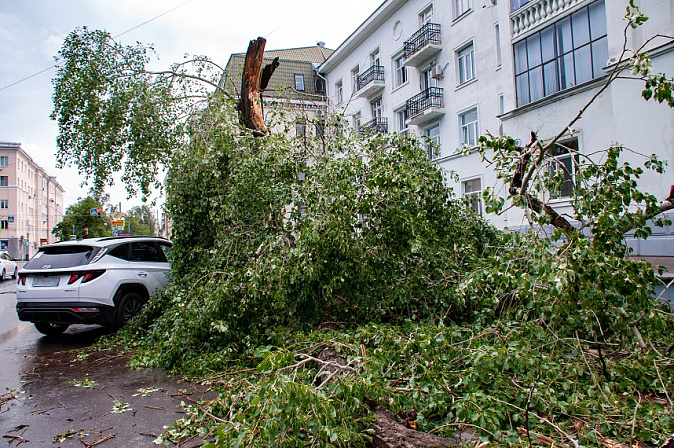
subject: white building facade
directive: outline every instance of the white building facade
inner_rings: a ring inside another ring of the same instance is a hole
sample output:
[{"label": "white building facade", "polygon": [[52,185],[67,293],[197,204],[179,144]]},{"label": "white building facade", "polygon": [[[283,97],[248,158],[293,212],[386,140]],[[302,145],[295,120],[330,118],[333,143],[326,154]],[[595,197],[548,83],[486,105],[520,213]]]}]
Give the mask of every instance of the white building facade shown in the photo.
[{"label": "white building facade", "polygon": [[[448,177],[447,183],[460,195],[474,194],[489,186],[506,196],[506,188],[496,182],[496,175],[474,150],[464,156],[456,150],[475,145],[480,134],[509,135],[528,144],[532,130],[543,140],[554,138],[602,85],[622,54],[627,0],[456,0],[446,1],[410,0],[386,0],[319,68],[326,78],[330,102],[356,126],[378,132],[412,132],[438,143],[437,151],[429,150],[429,156],[441,167],[458,175],[458,182]],[[674,180],[674,111],[666,105],[641,99],[642,81],[619,79],[609,86],[562,140],[562,144],[588,155],[618,142],[633,151],[645,154],[655,153],[670,164],[665,176],[643,176],[639,186],[659,197],[666,197]],[[627,48],[638,48],[656,34],[672,36],[674,29],[674,2],[643,0],[636,2],[649,20],[636,30],[627,30]],[[647,44],[656,72],[674,73],[674,45],[670,39],[656,39]],[[655,229],[650,248],[637,241],[631,246],[647,255],[674,255],[674,229]],[[485,216],[498,228],[517,228],[528,225],[520,209],[512,208],[499,215]],[[558,212],[570,212],[567,198],[572,184],[574,157],[560,152],[556,162],[564,166],[571,177],[556,201]],[[628,151],[624,157],[634,165],[642,165],[644,160]],[[476,194],[472,206],[482,213],[482,202]]]}]

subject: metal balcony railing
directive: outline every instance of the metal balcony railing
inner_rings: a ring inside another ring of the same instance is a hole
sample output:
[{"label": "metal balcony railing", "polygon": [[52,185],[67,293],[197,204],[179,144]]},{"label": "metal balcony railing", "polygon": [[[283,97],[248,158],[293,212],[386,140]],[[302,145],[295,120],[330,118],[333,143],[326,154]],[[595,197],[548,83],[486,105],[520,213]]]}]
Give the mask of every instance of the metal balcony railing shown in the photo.
[{"label": "metal balcony railing", "polygon": [[421,114],[425,111],[432,108],[444,108],[443,97],[443,89],[438,87],[431,87],[407,100],[406,105],[409,120]]},{"label": "metal balcony railing", "polygon": [[357,76],[357,90],[361,89],[370,83],[374,81],[384,81],[384,67],[379,65],[373,65],[365,71]]},{"label": "metal balcony railing", "polygon": [[376,117],[368,122],[360,126],[360,130],[366,130],[370,132],[377,133],[388,133],[388,125],[386,117]]},{"label": "metal balcony railing", "polygon": [[403,59],[407,59],[419,50],[428,44],[441,44],[440,24],[432,23],[426,23],[407,40],[404,43],[404,48]]}]

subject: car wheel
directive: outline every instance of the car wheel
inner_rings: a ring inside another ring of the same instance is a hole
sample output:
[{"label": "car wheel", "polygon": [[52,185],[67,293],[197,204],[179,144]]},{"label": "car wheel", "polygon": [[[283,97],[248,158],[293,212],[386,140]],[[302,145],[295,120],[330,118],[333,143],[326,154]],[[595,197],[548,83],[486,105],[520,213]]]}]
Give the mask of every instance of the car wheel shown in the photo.
[{"label": "car wheel", "polygon": [[0,282],[5,280],[6,278],[6,271],[7,270],[3,269],[1,274],[0,277]]},{"label": "car wheel", "polygon": [[12,275],[12,279],[15,280],[16,280],[17,276],[18,269],[16,268],[15,268],[13,273]]},{"label": "car wheel", "polygon": [[139,313],[144,303],[143,298],[138,294],[134,292],[129,292],[123,296],[119,303],[117,313],[117,326],[121,328],[126,323]]},{"label": "car wheel", "polygon": [[47,322],[35,322],[34,325],[39,332],[45,335],[50,336],[55,336],[63,333],[69,326],[69,324],[59,324]]}]

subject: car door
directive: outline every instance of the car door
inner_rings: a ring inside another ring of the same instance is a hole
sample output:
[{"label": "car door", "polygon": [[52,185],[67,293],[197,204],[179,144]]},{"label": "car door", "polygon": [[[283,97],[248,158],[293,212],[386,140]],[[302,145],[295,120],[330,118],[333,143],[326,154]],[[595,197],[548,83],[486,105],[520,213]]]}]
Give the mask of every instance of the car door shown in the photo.
[{"label": "car door", "polygon": [[169,269],[169,264],[163,250],[159,248],[154,241],[136,241],[131,244],[131,249],[129,263],[131,268],[138,280],[146,285],[148,292],[152,295],[159,289],[163,289],[167,282],[166,274]]}]

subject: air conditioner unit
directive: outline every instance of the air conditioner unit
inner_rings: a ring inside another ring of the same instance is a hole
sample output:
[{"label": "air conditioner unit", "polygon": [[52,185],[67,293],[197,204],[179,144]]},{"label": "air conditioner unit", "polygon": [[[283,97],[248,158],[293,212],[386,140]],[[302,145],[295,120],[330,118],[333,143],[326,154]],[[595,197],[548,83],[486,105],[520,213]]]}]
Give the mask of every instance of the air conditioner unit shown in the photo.
[{"label": "air conditioner unit", "polygon": [[431,68],[431,77],[435,79],[440,79],[442,78],[444,74],[442,68],[439,66],[434,66],[432,67]]}]

